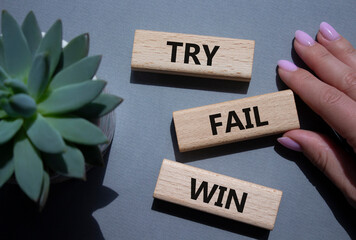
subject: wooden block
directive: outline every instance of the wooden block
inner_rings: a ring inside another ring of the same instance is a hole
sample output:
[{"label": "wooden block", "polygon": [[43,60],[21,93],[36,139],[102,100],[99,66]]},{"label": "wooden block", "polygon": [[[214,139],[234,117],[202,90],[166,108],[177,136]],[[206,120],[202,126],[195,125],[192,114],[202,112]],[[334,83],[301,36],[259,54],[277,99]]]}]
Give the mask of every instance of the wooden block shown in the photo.
[{"label": "wooden block", "polygon": [[136,30],[133,49],[131,67],[133,70],[154,72],[170,74],[175,74],[209,78],[245,81],[250,81],[252,69],[254,49],[255,42],[252,40],[246,40],[227,38],[204,36],[174,33],[161,32],[142,30]]},{"label": "wooden block", "polygon": [[299,122],[293,94],[292,90],[287,90],[278,92],[215,104],[173,112],[173,118],[180,152],[188,151],[240,141],[276,134],[282,133],[289,130],[299,128]]},{"label": "wooden block", "polygon": [[282,195],[281,191],[219,174],[176,162],[164,159],[161,168],[154,193],[155,198],[192,208],[249,224],[271,230],[274,228],[276,218]]}]

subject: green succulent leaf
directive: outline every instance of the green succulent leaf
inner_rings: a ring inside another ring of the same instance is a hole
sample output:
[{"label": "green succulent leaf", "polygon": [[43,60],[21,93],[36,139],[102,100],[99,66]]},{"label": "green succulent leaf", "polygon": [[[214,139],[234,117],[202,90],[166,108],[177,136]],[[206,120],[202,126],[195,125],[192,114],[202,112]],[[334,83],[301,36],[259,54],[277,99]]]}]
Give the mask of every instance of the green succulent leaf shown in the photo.
[{"label": "green succulent leaf", "polygon": [[40,53],[42,54],[37,55],[34,61],[29,74],[28,83],[28,90],[31,96],[37,100],[43,94],[46,89],[48,85],[49,79],[49,67],[48,54],[44,53]]},{"label": "green succulent leaf", "polygon": [[20,115],[14,110],[10,104],[8,99],[4,98],[2,98],[1,101],[0,100],[2,110],[4,110],[7,116],[12,117],[20,117]]},{"label": "green succulent leaf", "polygon": [[0,121],[0,144],[3,144],[7,142],[14,137],[21,127],[23,123],[23,120],[21,119],[10,119],[8,120],[4,120]]},{"label": "green succulent leaf", "polygon": [[7,97],[11,95],[11,92],[10,92],[6,90],[1,90],[0,88],[0,98],[2,98]]},{"label": "green succulent leaf", "polygon": [[73,118],[61,118],[47,117],[46,120],[54,127],[58,130],[64,139],[75,143],[87,145],[95,145],[109,142],[108,141],[107,138],[99,128],[85,119],[72,117]]},{"label": "green succulent leaf", "polygon": [[54,77],[50,85],[50,89],[54,89],[62,87],[68,85],[82,82],[88,80],[92,79],[96,72],[99,66],[101,60],[101,56],[89,56],[91,57],[86,57],[77,62],[61,71]]},{"label": "green succulent leaf", "polygon": [[39,202],[40,208],[40,212],[43,209],[47,201],[48,196],[50,187],[50,179],[49,175],[45,170],[43,173],[43,177],[42,188],[40,197]]},{"label": "green succulent leaf", "polygon": [[32,116],[36,111],[36,104],[34,100],[28,95],[26,94],[20,93],[14,95],[7,101],[6,99],[2,99],[2,106],[3,110],[5,110],[8,116],[13,117],[23,117],[27,118]]},{"label": "green succulent leaf", "polygon": [[123,99],[114,95],[106,94],[100,94],[98,97],[88,104],[78,110],[76,113],[79,116],[91,119],[98,118],[103,116],[114,110],[123,100]]},{"label": "green succulent leaf", "polygon": [[5,111],[0,109],[0,119],[2,119],[8,116],[6,112]]},{"label": "green succulent leaf", "polygon": [[0,146],[0,156],[1,154],[0,163],[0,188],[5,184],[12,175],[14,171],[14,167],[13,154],[12,152],[13,148],[14,147],[9,144],[5,144]]},{"label": "green succulent leaf", "polygon": [[36,54],[47,52],[49,57],[49,63],[50,67],[49,76],[52,76],[57,66],[62,50],[62,22],[58,19],[51,27],[45,35],[40,43],[40,44],[37,50]]},{"label": "green succulent leaf", "polygon": [[41,192],[43,179],[43,166],[42,161],[38,153],[34,148],[30,142],[25,136],[25,134],[20,134],[16,141],[15,141],[13,157],[14,159],[15,173],[16,179],[21,189],[26,193],[28,197],[35,201],[38,201]]},{"label": "green succulent leaf", "polygon": [[45,115],[52,114],[61,114],[66,113],[77,110],[87,104],[93,100],[98,96],[105,86],[107,82],[100,80],[95,81],[86,81],[81,83],[68,85],[57,89],[53,90],[47,98],[43,102],[39,103],[38,108],[41,113]]},{"label": "green succulent leaf", "polygon": [[88,55],[89,47],[89,36],[87,33],[80,35],[70,41],[67,46],[63,48],[63,58],[64,56],[63,64],[63,68],[65,68],[80,60]]},{"label": "green succulent leaf", "polygon": [[3,68],[4,67],[0,66],[0,81],[4,81],[5,79],[10,78],[10,77]]},{"label": "green succulent leaf", "polygon": [[17,79],[6,79],[4,82],[5,86],[10,87],[13,91],[15,93],[27,93],[27,86],[21,81]]},{"label": "green succulent leaf", "polygon": [[35,16],[33,12],[31,10],[27,15],[22,25],[22,30],[25,37],[27,41],[28,46],[31,52],[32,56],[34,56],[39,45],[42,39],[42,34]]},{"label": "green succulent leaf", "polygon": [[43,152],[55,154],[56,153],[61,153],[65,151],[65,144],[59,132],[54,128],[38,113],[37,116],[32,123],[26,126],[27,134],[33,144],[38,149]]},{"label": "green succulent leaf", "polygon": [[2,37],[0,37],[0,66],[4,68],[5,68],[5,63],[4,50]]},{"label": "green succulent leaf", "polygon": [[65,176],[78,178],[85,179],[85,162],[84,157],[80,150],[74,147],[70,146],[67,145],[66,151],[64,153],[60,154],[45,154],[44,156],[44,160],[47,166],[48,166],[53,170],[58,173]]},{"label": "green succulent leaf", "polygon": [[85,159],[85,162],[91,165],[96,166],[103,166],[105,165],[101,151],[99,147],[95,145],[76,145],[83,154]]},{"label": "green succulent leaf", "polygon": [[23,77],[27,74],[29,69],[31,65],[31,54],[24,35],[21,29],[14,18],[6,11],[4,9],[2,12],[2,34],[4,51],[4,55],[6,63],[6,67],[7,71],[11,76],[16,77]]}]

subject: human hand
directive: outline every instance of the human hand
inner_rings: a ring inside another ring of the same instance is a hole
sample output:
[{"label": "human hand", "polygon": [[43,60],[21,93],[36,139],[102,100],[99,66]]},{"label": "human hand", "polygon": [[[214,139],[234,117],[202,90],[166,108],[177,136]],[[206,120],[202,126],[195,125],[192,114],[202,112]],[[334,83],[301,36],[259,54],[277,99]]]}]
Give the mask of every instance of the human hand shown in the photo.
[{"label": "human hand", "polygon": [[[328,24],[323,21],[320,26],[316,41],[307,34],[298,30],[295,34],[294,48],[303,61],[314,71],[318,78],[306,70],[299,68],[291,62],[284,60],[278,62],[278,72],[282,80],[314,111],[318,114],[334,129],[344,138],[356,153],[356,51],[348,41],[340,35]],[[354,159],[339,145],[328,137],[319,133],[305,130],[293,130],[285,133],[277,142],[290,149],[301,152],[331,180],[343,193],[352,206],[356,208],[356,159]]]}]

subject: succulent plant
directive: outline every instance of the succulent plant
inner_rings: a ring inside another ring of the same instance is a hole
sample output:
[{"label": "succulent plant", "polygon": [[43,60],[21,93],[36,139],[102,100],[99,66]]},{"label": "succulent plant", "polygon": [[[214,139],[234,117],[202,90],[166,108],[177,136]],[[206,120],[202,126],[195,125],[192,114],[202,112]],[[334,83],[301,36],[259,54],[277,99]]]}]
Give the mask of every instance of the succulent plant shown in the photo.
[{"label": "succulent plant", "polygon": [[113,95],[102,93],[107,82],[93,79],[101,60],[101,56],[88,56],[89,44],[88,34],[82,34],[72,40],[63,48],[62,43],[62,22],[58,19],[43,37],[35,16],[31,11],[26,17],[21,27],[7,11],[2,11],[1,22],[2,33],[0,37],[0,187],[14,175],[19,186],[28,197],[43,207],[47,199],[51,174],[60,174],[65,176],[84,179],[86,163],[93,165],[103,165],[102,158],[99,145],[109,141],[100,129],[93,123],[92,119],[98,119],[116,108],[122,99]]}]

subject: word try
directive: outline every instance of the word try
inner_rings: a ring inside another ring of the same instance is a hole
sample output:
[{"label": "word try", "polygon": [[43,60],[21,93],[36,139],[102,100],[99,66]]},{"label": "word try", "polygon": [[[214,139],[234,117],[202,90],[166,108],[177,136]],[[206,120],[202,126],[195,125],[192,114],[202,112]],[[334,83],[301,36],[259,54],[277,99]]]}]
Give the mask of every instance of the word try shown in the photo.
[{"label": "word try", "polygon": [[230,80],[245,81],[250,81],[251,77],[254,49],[254,41],[228,38],[214,37],[187,34],[171,33],[141,30],[136,30],[132,55],[131,68],[136,71],[144,71],[200,77]]}]

